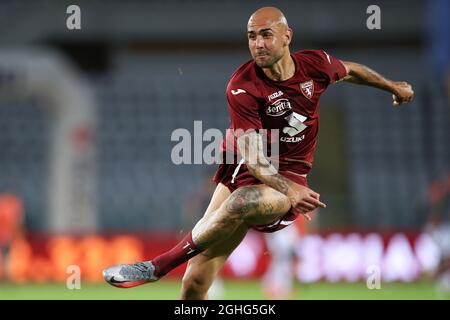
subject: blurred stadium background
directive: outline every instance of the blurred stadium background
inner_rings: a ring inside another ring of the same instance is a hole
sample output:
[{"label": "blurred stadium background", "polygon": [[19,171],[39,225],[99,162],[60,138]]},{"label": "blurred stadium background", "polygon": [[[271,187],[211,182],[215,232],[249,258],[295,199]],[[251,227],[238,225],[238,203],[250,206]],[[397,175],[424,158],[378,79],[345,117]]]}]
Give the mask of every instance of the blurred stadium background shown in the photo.
[{"label": "blurred stadium background", "polygon": [[[231,0],[216,2],[200,0],[130,1],[76,1],[81,10],[81,30],[66,29],[67,7],[74,2],[50,0],[34,1],[1,0],[0,4],[0,128],[0,256],[0,299],[131,299],[177,299],[183,265],[158,284],[121,292],[102,283],[101,270],[109,264],[147,259],[171,247],[201,216],[212,188],[210,181],[216,166],[204,164],[178,165],[171,163],[172,131],[186,127],[193,135],[193,122],[200,119],[204,130],[216,127],[224,132],[228,125],[225,95],[226,82],[235,69],[250,58],[246,42],[246,23],[253,10],[272,2]],[[389,93],[343,83],[329,88],[321,103],[321,131],[314,169],[309,178],[312,188],[320,192],[328,206],[296,241],[293,252],[296,259],[292,266],[296,281],[291,299],[433,299],[445,297],[445,280],[437,281],[449,235],[443,226],[450,213],[450,66],[450,5],[446,0],[376,1],[381,10],[381,30],[366,29],[367,9],[371,2],[358,0],[280,1],[275,4],[284,12],[294,32],[292,49],[323,49],[341,59],[364,63],[392,79],[410,81],[416,94],[413,104],[394,110]],[[268,297],[261,283],[272,257],[262,234],[250,233],[223,269],[223,298],[258,299]],[[379,266],[383,283],[379,291],[366,288],[368,266]],[[70,264],[81,268],[82,290],[67,290]]]}]

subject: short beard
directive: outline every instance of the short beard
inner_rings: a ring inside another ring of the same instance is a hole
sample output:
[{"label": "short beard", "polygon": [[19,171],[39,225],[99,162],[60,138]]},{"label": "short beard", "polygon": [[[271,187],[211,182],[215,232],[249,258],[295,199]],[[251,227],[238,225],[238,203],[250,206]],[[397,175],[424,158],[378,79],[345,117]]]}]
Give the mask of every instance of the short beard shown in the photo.
[{"label": "short beard", "polygon": [[270,68],[277,62],[281,59],[283,55],[282,54],[279,56],[275,56],[269,60],[264,62],[259,61],[259,62],[256,60],[254,60],[258,67],[263,68]]}]

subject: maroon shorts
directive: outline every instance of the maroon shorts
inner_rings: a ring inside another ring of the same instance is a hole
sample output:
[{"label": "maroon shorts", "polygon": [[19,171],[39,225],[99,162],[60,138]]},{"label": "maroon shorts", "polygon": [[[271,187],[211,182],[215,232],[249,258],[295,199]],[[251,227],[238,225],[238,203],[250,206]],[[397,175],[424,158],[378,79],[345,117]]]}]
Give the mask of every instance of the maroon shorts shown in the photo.
[{"label": "maroon shorts", "polygon": [[[262,184],[262,182],[253,176],[247,169],[245,164],[241,165],[236,173],[235,172],[238,166],[237,164],[220,164],[214,176],[213,181],[217,184],[222,183],[232,192],[241,187]],[[291,207],[291,208],[284,216],[274,223],[261,226],[250,225],[251,228],[261,232],[269,233],[277,231],[282,229],[293,223],[299,215],[298,211]],[[283,171],[279,170],[279,174],[280,174],[296,183],[304,186],[308,186],[306,177],[289,171]],[[235,174],[234,180],[233,178],[233,174]]]}]

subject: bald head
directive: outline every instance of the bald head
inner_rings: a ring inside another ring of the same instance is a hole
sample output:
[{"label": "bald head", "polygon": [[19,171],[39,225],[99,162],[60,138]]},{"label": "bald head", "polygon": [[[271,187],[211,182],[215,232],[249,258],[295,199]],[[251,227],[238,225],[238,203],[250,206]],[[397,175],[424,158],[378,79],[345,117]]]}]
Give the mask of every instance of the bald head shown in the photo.
[{"label": "bald head", "polygon": [[248,22],[248,26],[267,25],[275,26],[283,28],[285,30],[289,28],[288,25],[287,20],[282,12],[278,8],[274,7],[264,7],[255,11],[251,16]]},{"label": "bald head", "polygon": [[278,8],[272,7],[263,7],[254,12],[249,19],[247,27],[247,32],[249,43],[249,49],[257,65],[263,68],[269,68],[272,66],[284,57],[289,56],[289,46],[292,36],[292,31],[289,27],[286,19],[283,13]]}]

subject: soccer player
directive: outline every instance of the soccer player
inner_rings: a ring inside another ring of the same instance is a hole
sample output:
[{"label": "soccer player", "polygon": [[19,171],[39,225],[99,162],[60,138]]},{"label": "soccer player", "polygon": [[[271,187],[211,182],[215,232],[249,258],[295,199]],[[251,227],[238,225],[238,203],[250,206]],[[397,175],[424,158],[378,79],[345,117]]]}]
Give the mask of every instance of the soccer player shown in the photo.
[{"label": "soccer player", "polygon": [[[112,285],[125,288],[156,281],[181,264],[189,260],[182,282],[181,299],[206,299],[208,289],[227,258],[242,240],[250,228],[263,232],[273,232],[283,229],[301,215],[308,219],[308,213],[318,208],[326,208],[319,194],[308,187],[306,177],[312,166],[319,124],[319,98],[328,86],[341,80],[375,87],[393,93],[394,105],[410,102],[413,97],[413,90],[408,83],[388,80],[374,71],[358,63],[341,61],[323,50],[308,50],[291,53],[289,47],[293,34],[283,13],[275,7],[264,7],[252,14],[247,25],[248,46],[253,59],[239,67],[229,81],[226,92],[232,130],[226,134],[232,134],[243,160],[235,164],[221,163],[213,179],[218,184],[204,215],[182,241],[169,251],[149,261],[111,266],[103,271],[104,279]],[[277,167],[263,153],[261,129],[279,129],[279,153]],[[224,155],[230,140],[228,135],[224,143]]]}]

